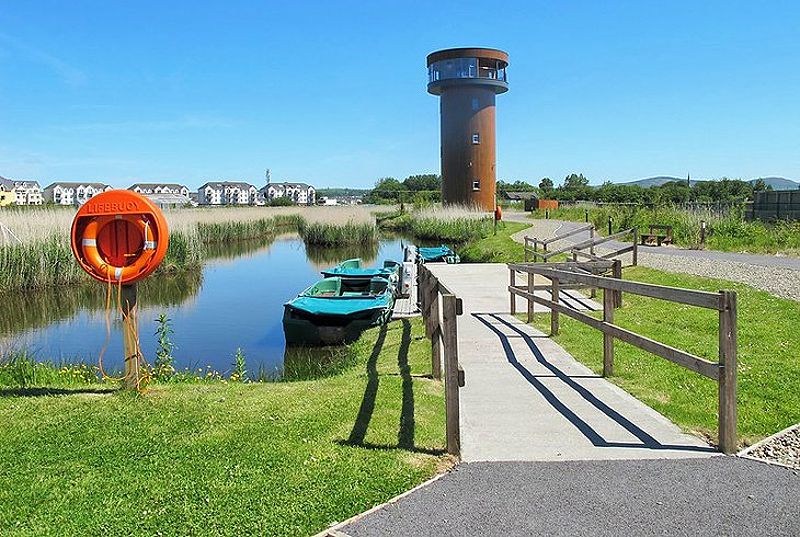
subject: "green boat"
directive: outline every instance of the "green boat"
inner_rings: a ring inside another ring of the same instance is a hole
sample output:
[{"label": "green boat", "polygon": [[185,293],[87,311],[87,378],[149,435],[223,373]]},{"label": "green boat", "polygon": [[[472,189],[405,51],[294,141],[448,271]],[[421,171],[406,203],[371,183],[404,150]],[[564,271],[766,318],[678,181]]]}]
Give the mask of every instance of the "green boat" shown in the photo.
[{"label": "green boat", "polygon": [[390,320],[394,304],[393,284],[388,279],[379,277],[365,278],[347,278],[332,276],[318,282],[284,305],[283,326],[287,345],[328,345],[351,342],[357,339],[363,331],[370,327],[384,324]]},{"label": "green boat", "polygon": [[363,267],[361,258],[356,258],[344,261],[332,268],[321,271],[321,273],[325,278],[338,277],[349,279],[368,280],[375,277],[384,278],[388,280],[392,285],[392,292],[396,294],[398,290],[401,268],[401,264],[394,261],[388,260],[384,261],[383,267]]},{"label": "green boat", "polygon": [[421,247],[417,249],[419,257],[423,263],[432,262],[445,262],[451,264],[458,263],[460,262],[460,258],[452,249],[445,245],[442,245],[438,247]]}]

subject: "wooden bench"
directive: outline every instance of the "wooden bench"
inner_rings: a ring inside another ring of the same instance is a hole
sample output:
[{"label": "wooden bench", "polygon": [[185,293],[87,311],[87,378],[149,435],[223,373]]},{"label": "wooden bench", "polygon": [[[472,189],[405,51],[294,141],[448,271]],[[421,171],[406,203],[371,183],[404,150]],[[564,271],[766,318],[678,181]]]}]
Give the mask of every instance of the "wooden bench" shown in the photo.
[{"label": "wooden bench", "polygon": [[660,246],[663,244],[673,244],[673,230],[672,226],[666,225],[657,225],[651,224],[649,227],[649,233],[641,233],[641,245],[655,245]]}]

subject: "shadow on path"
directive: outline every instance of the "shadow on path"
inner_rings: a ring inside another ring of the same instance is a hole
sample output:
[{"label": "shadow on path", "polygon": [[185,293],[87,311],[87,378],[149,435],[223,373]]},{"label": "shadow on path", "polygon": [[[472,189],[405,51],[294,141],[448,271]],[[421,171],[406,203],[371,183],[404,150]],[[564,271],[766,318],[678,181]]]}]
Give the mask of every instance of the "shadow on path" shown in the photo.
[{"label": "shadow on path", "polygon": [[[596,447],[613,447],[642,448],[658,450],[662,449],[701,452],[716,452],[714,448],[682,445],[667,445],[660,442],[596,396],[589,390],[574,380],[576,378],[586,378],[586,376],[571,376],[565,373],[546,359],[531,336],[495,314],[474,314],[472,315],[499,337],[509,363],[546,399],[548,403],[571,423]],[[629,442],[608,442],[592,427],[564,403],[538,379],[543,376],[533,374],[519,362],[510,344],[509,337],[487,319],[488,316],[514,332],[514,338],[522,338],[538,362],[551,372],[552,376],[557,378],[577,393],[586,401],[638,439],[641,443]]]}]

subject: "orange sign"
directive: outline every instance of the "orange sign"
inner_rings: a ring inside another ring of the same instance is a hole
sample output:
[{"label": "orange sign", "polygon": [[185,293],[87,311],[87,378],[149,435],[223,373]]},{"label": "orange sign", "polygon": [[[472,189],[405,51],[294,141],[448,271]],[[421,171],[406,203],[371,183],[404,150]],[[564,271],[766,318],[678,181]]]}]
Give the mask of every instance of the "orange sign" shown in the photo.
[{"label": "orange sign", "polygon": [[501,208],[498,204],[494,212],[494,217],[495,221],[500,221],[502,218],[502,210]]},{"label": "orange sign", "polygon": [[167,224],[162,211],[150,200],[134,192],[126,190],[112,190],[100,194],[90,199],[79,209],[72,223],[71,240],[72,250],[80,266],[94,278],[100,281],[128,284],[138,281],[152,273],[162,261],[167,251],[169,235]]}]

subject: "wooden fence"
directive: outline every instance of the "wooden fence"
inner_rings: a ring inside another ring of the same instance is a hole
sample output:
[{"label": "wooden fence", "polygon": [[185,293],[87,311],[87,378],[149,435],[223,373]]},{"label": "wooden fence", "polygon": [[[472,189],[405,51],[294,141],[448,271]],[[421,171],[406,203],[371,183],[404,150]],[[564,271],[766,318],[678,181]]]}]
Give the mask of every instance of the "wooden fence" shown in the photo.
[{"label": "wooden fence", "polygon": [[[604,340],[603,351],[603,376],[613,376],[615,338],[675,363],[718,382],[719,415],[718,428],[720,449],[727,454],[734,453],[737,448],[737,414],[736,397],[737,375],[737,293],[723,289],[716,293],[633,282],[591,273],[607,270],[603,264],[592,269],[592,262],[581,263],[537,264],[509,264],[510,280],[509,290],[513,313],[514,297],[520,296],[528,300],[529,316],[535,303],[545,306],[551,311],[551,331],[554,336],[559,333],[559,314],[562,313],[602,332]],[[719,361],[713,362],[638,334],[614,324],[614,309],[620,305],[622,292],[719,311]],[[559,304],[559,290],[567,286],[600,288],[604,290],[602,320],[585,313]],[[550,299],[535,295],[534,291],[540,286],[531,285],[536,274],[549,279]],[[528,287],[514,285],[516,273],[528,273]]]},{"label": "wooden fence", "polygon": [[432,378],[442,379],[442,365],[444,369],[447,452],[460,457],[460,423],[459,388],[464,386],[464,372],[458,362],[458,338],[457,317],[463,313],[462,300],[445,287],[424,264],[418,264],[419,279],[417,288],[418,298],[427,336],[431,339],[431,364]]},{"label": "wooden fence", "polygon": [[[536,262],[540,259],[546,263],[553,257],[563,254],[571,254],[573,259],[577,261],[579,257],[594,261],[608,260],[632,252],[632,265],[638,265],[638,228],[627,229],[604,237],[596,236],[593,224],[588,224],[574,229],[568,232],[546,240],[541,240],[537,238],[524,237],[524,259],[526,263],[530,261]],[[632,243],[616,250],[600,255],[595,255],[595,246],[623,238],[632,234]],[[553,243],[586,231],[590,234],[589,239],[553,250],[548,250],[549,246]]]}]

